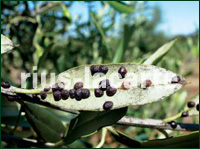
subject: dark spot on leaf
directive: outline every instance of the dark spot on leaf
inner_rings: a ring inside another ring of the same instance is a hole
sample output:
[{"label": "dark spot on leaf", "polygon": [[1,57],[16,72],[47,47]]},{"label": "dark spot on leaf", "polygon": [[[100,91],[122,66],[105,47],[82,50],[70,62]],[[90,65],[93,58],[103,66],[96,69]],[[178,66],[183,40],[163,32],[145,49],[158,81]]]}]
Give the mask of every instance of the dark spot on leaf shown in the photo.
[{"label": "dark spot on leaf", "polygon": [[87,89],[83,89],[81,90],[82,94],[82,98],[85,99],[89,98],[90,94],[90,91]]},{"label": "dark spot on leaf", "polygon": [[73,99],[75,98],[75,94],[76,90],[75,89],[71,89],[69,92],[70,98]]},{"label": "dark spot on leaf", "polygon": [[95,89],[94,91],[95,97],[101,97],[105,94],[104,93],[103,91],[99,89]]},{"label": "dark spot on leaf", "polygon": [[109,86],[106,91],[107,96],[114,96],[116,94],[117,90],[117,89],[110,86]]},{"label": "dark spot on leaf", "polygon": [[61,100],[62,99],[61,92],[59,91],[55,91],[54,93],[53,91],[54,100],[57,101]]},{"label": "dark spot on leaf", "polygon": [[180,76],[176,76],[172,78],[171,83],[179,83],[181,80]]},{"label": "dark spot on leaf", "polygon": [[78,89],[77,91],[76,89],[75,95],[75,99],[78,101],[82,100],[82,89]]},{"label": "dark spot on leaf", "polygon": [[102,80],[99,84],[99,89],[102,89],[100,90],[105,91],[110,85],[110,83],[108,79],[104,80]]},{"label": "dark spot on leaf", "polygon": [[126,77],[125,76],[127,72],[126,68],[123,66],[121,66],[119,70],[118,69],[118,73],[122,76],[118,77],[121,79]]},{"label": "dark spot on leaf", "polygon": [[113,102],[111,101],[106,101],[103,106],[103,109],[106,110],[110,110],[113,106]]},{"label": "dark spot on leaf", "polygon": [[66,90],[62,90],[61,93],[62,99],[65,100],[69,98],[69,92]]},{"label": "dark spot on leaf", "polygon": [[77,90],[83,88],[83,83],[82,82],[78,82],[74,85],[74,89]]}]

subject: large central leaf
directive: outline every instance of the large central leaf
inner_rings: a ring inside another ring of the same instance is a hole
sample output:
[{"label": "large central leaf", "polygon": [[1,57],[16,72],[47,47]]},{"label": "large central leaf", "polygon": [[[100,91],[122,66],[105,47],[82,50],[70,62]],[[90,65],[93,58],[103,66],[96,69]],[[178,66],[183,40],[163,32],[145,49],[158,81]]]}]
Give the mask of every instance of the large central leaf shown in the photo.
[{"label": "large central leaf", "polygon": [[[108,71],[106,75],[102,77],[103,76],[92,76],[90,70],[90,66],[83,66],[70,69],[60,74],[56,77],[56,83],[64,82],[66,86],[65,87],[66,91],[67,90],[73,89],[75,83],[80,81],[84,83],[84,88],[90,89],[90,96],[89,98],[78,101],[74,99],[55,101],[51,91],[48,95],[46,101],[54,105],[61,107],[65,109],[77,110],[94,111],[104,111],[103,106],[106,101],[113,101],[113,106],[112,110],[121,108],[126,107],[132,105],[142,105],[158,101],[173,94],[184,86],[185,82],[184,78],[180,77],[182,81],[175,83],[171,83],[173,78],[179,75],[168,70],[154,66],[148,65],[138,65],[127,63],[120,64],[112,64],[104,65],[108,67]],[[117,90],[116,94],[110,97],[105,94],[100,98],[96,98],[94,93],[94,89],[98,87],[100,81],[104,80],[109,79],[111,85],[118,89]],[[122,65],[125,67],[127,71],[126,78],[120,79],[118,75],[118,71]],[[140,86],[147,80],[151,80],[152,85],[145,89]],[[127,90],[121,87],[123,82],[127,82],[131,83],[131,87]],[[38,93],[44,89],[45,85],[38,87]],[[48,82],[47,85],[54,86],[55,82]]]}]

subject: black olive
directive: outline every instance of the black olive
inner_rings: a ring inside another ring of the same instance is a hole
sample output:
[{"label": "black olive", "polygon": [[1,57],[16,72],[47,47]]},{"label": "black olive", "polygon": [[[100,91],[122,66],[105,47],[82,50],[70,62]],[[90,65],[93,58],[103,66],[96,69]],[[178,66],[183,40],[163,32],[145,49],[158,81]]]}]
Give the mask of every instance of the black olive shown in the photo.
[{"label": "black olive", "polygon": [[123,66],[121,66],[119,70],[118,69],[118,73],[120,74],[119,78],[121,79],[126,77],[125,76],[127,72],[126,68]]},{"label": "black olive", "polygon": [[66,90],[62,90],[61,93],[62,99],[65,100],[69,98],[69,92]]},{"label": "black olive", "polygon": [[75,94],[76,90],[75,89],[71,89],[69,92],[70,98],[73,99],[75,98]]},{"label": "black olive", "polygon": [[94,91],[95,97],[101,97],[105,94],[104,93],[103,91],[99,89],[95,89]]},{"label": "black olive", "polygon": [[116,94],[117,90],[117,89],[110,86],[109,86],[106,91],[107,96],[112,96]]},{"label": "black olive", "polygon": [[99,70],[100,68],[100,72],[103,72],[101,73],[106,74],[108,71],[108,67],[106,66],[100,66]]},{"label": "black olive", "polygon": [[99,84],[99,89],[102,89],[100,90],[105,91],[110,85],[110,84],[109,80],[105,79],[107,80],[102,80]]},{"label": "black olive", "polygon": [[199,111],[199,105],[198,103],[196,107],[197,111]]},{"label": "black olive", "polygon": [[179,83],[181,80],[180,76],[176,76],[172,78],[171,83]]},{"label": "black olive", "polygon": [[189,113],[187,112],[183,112],[181,116],[182,117],[188,117]]},{"label": "black olive", "polygon": [[59,91],[55,91],[54,93],[53,91],[54,100],[57,101],[61,100],[62,99],[61,92]]},{"label": "black olive", "polygon": [[78,82],[74,85],[74,89],[77,90],[83,88],[83,83],[82,82]]},{"label": "black olive", "polygon": [[177,127],[177,123],[175,121],[171,121],[170,123],[169,121],[170,126],[174,129]]},{"label": "black olive", "polygon": [[76,89],[75,95],[75,99],[78,101],[82,100],[82,89],[78,89],[77,91]]},{"label": "black olive", "polygon": [[41,99],[44,99],[42,100],[46,99],[47,95],[45,91],[41,91],[43,92],[40,92],[40,95]]},{"label": "black olive", "polygon": [[1,87],[6,88],[6,89],[10,88],[10,84],[7,82],[3,81],[2,83],[1,81]]},{"label": "black olive", "polygon": [[87,89],[82,89],[81,92],[82,94],[82,98],[85,99],[89,98],[90,96],[90,91]]},{"label": "black olive", "polygon": [[195,107],[195,102],[191,101],[187,103],[188,108],[192,108]]},{"label": "black olive", "polygon": [[110,110],[113,106],[113,102],[111,101],[106,101],[103,106],[103,109],[106,110]]}]

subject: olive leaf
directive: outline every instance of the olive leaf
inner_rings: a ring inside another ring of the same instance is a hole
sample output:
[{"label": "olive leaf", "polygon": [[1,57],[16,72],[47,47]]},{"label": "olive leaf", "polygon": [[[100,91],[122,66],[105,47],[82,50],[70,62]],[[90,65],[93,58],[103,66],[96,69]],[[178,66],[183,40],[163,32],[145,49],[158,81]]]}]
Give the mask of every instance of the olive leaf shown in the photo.
[{"label": "olive leaf", "polygon": [[55,143],[61,140],[61,134],[65,134],[65,129],[66,129],[62,123],[57,117],[47,110],[38,106],[38,105],[33,104],[29,103],[25,103],[27,104],[24,104],[26,116],[33,128],[41,138],[43,138],[46,142],[50,142]]},{"label": "olive leaf", "polygon": [[[163,99],[173,94],[177,91],[181,89],[185,84],[185,78],[180,77],[181,81],[177,83],[171,83],[172,79],[178,75],[165,69],[154,66],[148,65],[139,65],[124,63],[120,64],[107,64],[108,70],[107,74],[104,76],[92,76],[90,70],[90,66],[83,66],[70,69],[58,75],[55,79],[57,83],[63,82],[66,85],[65,88],[67,90],[73,89],[75,83],[80,81],[84,83],[84,88],[90,89],[90,97],[86,99],[79,101],[72,99],[65,100],[55,101],[53,97],[52,92],[50,92],[45,100],[53,105],[59,106],[64,109],[84,111],[104,111],[103,106],[106,101],[113,101],[113,106],[112,110],[114,109],[118,109],[132,105],[142,105],[158,101]],[[96,98],[94,92],[94,88],[99,86],[100,81],[105,80],[106,78],[110,80],[111,86],[116,86],[114,87],[118,89],[115,95],[111,97],[106,95],[106,93],[100,98]],[[118,71],[121,66],[124,66],[127,70],[127,74],[124,79],[120,79],[118,75]],[[145,81],[145,80],[151,80],[152,85],[145,89],[140,87]],[[129,89],[125,89],[121,87],[124,82],[128,82],[132,85]],[[42,85],[36,89],[38,93],[43,91],[45,85],[43,83],[43,88]],[[49,81],[47,86],[53,86],[56,82]],[[15,89],[16,92],[20,92],[20,90]]]},{"label": "olive leaf", "polygon": [[1,54],[3,54],[13,49],[14,47],[14,46],[11,40],[5,36],[1,34]]},{"label": "olive leaf", "polygon": [[177,41],[179,39],[175,39],[167,43],[162,46],[153,54],[142,64],[151,65],[155,65],[169,52],[173,47]]},{"label": "olive leaf", "polygon": [[175,137],[164,139],[159,139],[147,141],[142,142],[141,145],[142,148],[152,148],[156,147],[163,148],[198,148],[199,146],[199,131],[195,132],[192,132],[187,134],[181,135]]},{"label": "olive leaf", "polygon": [[108,1],[108,4],[116,10],[120,12],[121,13],[131,13],[135,12],[135,8],[132,7],[121,2],[113,1]]},{"label": "olive leaf", "polygon": [[127,107],[125,108],[110,111],[96,112],[92,112],[88,111],[82,112],[75,118],[70,122],[69,130],[65,139],[65,143],[69,144],[80,138],[82,136],[84,136],[93,133],[97,130],[101,129],[103,127],[111,125],[115,123],[125,115],[127,111]]},{"label": "olive leaf", "polygon": [[159,139],[144,141],[139,141],[135,139],[129,137],[125,134],[124,134],[119,131],[115,131],[118,133],[112,133],[113,136],[116,140],[125,145],[132,148],[176,148],[195,147],[199,147],[199,132],[194,132],[182,135],[176,136],[177,137],[172,137],[164,139]]}]

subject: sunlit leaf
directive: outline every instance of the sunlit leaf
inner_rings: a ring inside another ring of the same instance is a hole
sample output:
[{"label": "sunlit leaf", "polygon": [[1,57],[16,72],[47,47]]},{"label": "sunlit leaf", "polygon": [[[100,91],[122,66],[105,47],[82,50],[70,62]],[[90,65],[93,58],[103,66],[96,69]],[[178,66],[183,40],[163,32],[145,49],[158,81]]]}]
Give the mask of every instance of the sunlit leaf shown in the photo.
[{"label": "sunlit leaf", "polygon": [[[55,80],[58,83],[62,82],[66,84],[65,89],[69,90],[74,88],[74,84],[77,82],[83,82],[85,88],[90,89],[90,97],[86,99],[79,101],[72,99],[65,100],[55,101],[53,97],[52,92],[50,92],[45,100],[53,105],[55,105],[65,109],[73,110],[96,111],[104,111],[103,106],[106,101],[113,101],[113,106],[112,110],[121,108],[126,107],[132,105],[142,105],[154,102],[159,101],[173,94],[177,91],[181,89],[185,84],[185,80],[181,77],[182,82],[176,83],[171,83],[172,78],[178,75],[165,69],[154,66],[148,65],[139,65],[123,63],[124,64],[107,64],[108,70],[107,74],[103,77],[99,76],[92,76],[90,70],[90,66],[83,66],[70,69],[58,75]],[[94,89],[99,87],[99,82],[106,79],[109,79],[111,85],[118,89],[114,96],[109,97],[105,94],[100,98],[96,98],[94,94]],[[118,71],[121,66],[125,66],[127,70],[127,74],[124,79],[120,79],[118,75]],[[145,89],[140,86],[144,83],[144,81],[151,79],[152,85]],[[131,85],[127,90],[122,87],[123,82],[129,82]],[[39,94],[44,89],[45,85],[35,89]],[[55,83],[50,81],[46,84],[49,86],[53,86]],[[22,89],[12,89],[19,93]],[[26,90],[26,94],[27,93],[32,91]],[[24,92],[24,90],[21,91]]]},{"label": "sunlit leaf", "polygon": [[14,46],[11,40],[5,36],[1,34],[1,54],[3,54],[10,51],[14,48]]},{"label": "sunlit leaf", "polygon": [[116,10],[122,13],[131,13],[135,12],[135,8],[132,7],[123,3],[115,1],[108,1],[108,4],[114,8]]},{"label": "sunlit leaf", "polygon": [[156,65],[168,52],[172,49],[174,45],[177,41],[177,39],[176,39],[172,41],[169,41],[171,42],[165,44],[159,48],[156,52],[147,59],[143,64],[150,65]]}]

